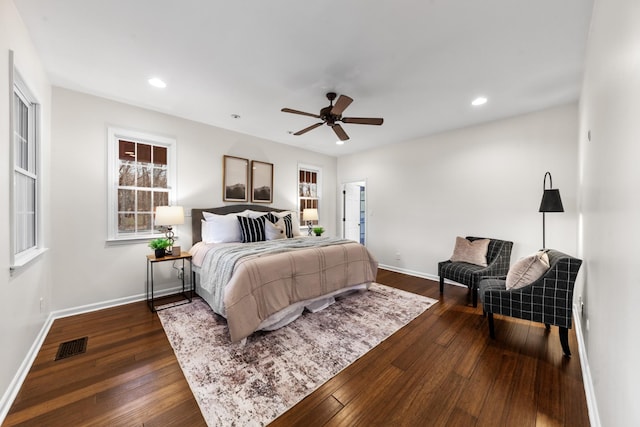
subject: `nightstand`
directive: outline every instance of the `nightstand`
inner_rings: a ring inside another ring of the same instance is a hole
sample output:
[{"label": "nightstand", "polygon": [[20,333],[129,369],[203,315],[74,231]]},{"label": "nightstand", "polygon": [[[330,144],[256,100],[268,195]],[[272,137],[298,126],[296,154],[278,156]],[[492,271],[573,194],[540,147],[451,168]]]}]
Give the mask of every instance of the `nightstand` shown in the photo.
[{"label": "nightstand", "polygon": [[[181,305],[186,304],[191,302],[193,298],[194,289],[193,289],[195,281],[193,275],[192,255],[188,252],[181,252],[181,255],[167,255],[161,258],[156,258],[155,255],[147,255],[146,297],[147,303],[151,311],[154,312]],[[179,261],[182,260],[182,290],[181,295],[186,299],[173,303],[169,303],[156,308],[154,301],[154,264],[162,262],[173,261]],[[185,261],[188,261],[189,267],[189,280],[188,287],[185,281]]]}]

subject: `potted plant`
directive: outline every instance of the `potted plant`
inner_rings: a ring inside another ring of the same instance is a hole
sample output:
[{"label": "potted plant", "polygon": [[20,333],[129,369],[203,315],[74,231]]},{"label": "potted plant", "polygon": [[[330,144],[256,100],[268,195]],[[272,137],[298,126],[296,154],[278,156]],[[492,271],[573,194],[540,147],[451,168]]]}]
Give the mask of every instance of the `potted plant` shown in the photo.
[{"label": "potted plant", "polygon": [[165,256],[165,249],[171,245],[170,241],[166,238],[156,238],[158,239],[153,239],[149,244],[148,246],[155,251],[155,257],[157,258],[161,258]]},{"label": "potted plant", "polygon": [[320,226],[313,228],[313,232],[314,232],[316,236],[321,236],[324,231],[324,228]]}]

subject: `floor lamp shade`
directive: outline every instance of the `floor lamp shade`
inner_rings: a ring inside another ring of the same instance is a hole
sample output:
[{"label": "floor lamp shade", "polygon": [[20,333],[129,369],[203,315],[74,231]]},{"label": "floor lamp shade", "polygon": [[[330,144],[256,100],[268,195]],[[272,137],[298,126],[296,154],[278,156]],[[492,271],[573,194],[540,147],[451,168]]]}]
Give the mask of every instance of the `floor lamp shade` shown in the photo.
[{"label": "floor lamp shade", "polygon": [[[546,172],[544,177],[543,186],[543,194],[539,209],[539,210],[543,215],[543,249],[546,249],[546,240],[545,236],[546,232],[545,227],[545,213],[556,212],[564,212],[562,201],[560,196],[559,189],[552,189],[552,178],[550,172]],[[547,176],[549,179],[549,189],[546,188]]]},{"label": "floor lamp shade", "polygon": [[543,195],[540,206],[539,212],[564,212],[563,206],[559,191],[558,189],[545,189]]}]

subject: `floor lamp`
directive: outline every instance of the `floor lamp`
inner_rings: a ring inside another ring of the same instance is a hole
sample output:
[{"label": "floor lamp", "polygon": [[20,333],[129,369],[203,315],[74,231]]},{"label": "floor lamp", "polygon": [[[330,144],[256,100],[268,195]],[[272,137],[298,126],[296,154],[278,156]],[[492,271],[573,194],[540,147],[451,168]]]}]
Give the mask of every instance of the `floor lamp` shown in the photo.
[{"label": "floor lamp", "polygon": [[[552,178],[550,172],[545,173],[543,184],[543,194],[539,210],[543,215],[543,249],[546,249],[545,232],[545,213],[550,212],[564,212],[564,210],[559,191],[558,189],[552,189]],[[547,176],[549,177],[549,189],[546,188]]]}]

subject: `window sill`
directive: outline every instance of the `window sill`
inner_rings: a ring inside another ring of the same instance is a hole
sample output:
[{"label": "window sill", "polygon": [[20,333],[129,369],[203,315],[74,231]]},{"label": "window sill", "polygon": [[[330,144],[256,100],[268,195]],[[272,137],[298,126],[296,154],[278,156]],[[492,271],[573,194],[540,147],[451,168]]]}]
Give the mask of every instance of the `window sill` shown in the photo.
[{"label": "window sill", "polygon": [[15,256],[13,264],[9,267],[11,271],[17,271],[25,267],[35,260],[39,258],[43,254],[48,251],[48,248],[38,248],[30,250],[26,253]]},{"label": "window sill", "polygon": [[[131,237],[115,239],[106,239],[106,246],[117,246],[134,244],[145,243],[145,244],[154,239],[167,237],[165,234],[155,234],[157,235],[152,235]],[[172,238],[176,241],[179,241],[179,237],[177,235]]]}]

